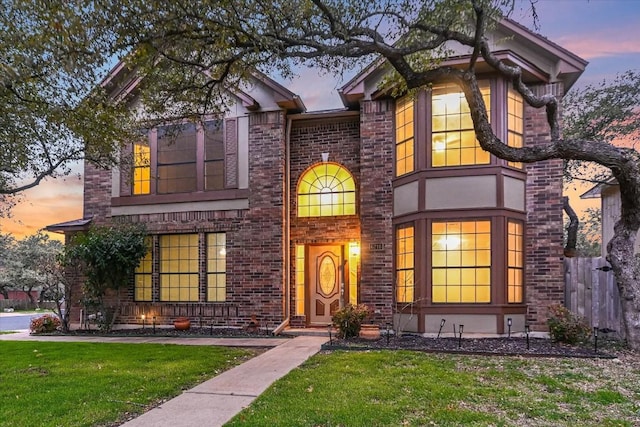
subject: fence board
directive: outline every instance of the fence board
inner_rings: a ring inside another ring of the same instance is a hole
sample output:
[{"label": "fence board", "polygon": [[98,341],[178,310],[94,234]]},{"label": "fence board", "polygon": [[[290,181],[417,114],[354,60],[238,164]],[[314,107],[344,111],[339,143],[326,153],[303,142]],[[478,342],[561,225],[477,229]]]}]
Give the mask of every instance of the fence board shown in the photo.
[{"label": "fence board", "polygon": [[624,331],[621,314],[620,300],[618,291],[612,271],[604,272],[600,268],[609,265],[604,258],[565,258],[565,305],[573,312],[585,318],[588,323],[601,329],[606,328],[615,331],[620,337],[624,337]]}]

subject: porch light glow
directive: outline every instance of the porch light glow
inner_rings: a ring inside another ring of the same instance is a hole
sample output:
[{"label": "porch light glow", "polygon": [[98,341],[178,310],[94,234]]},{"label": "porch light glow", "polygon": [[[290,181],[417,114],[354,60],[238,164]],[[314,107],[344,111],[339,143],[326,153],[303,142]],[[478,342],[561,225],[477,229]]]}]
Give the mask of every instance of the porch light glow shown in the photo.
[{"label": "porch light glow", "polygon": [[360,254],[360,247],[358,242],[350,242],[349,244],[349,248],[350,256],[359,256]]}]

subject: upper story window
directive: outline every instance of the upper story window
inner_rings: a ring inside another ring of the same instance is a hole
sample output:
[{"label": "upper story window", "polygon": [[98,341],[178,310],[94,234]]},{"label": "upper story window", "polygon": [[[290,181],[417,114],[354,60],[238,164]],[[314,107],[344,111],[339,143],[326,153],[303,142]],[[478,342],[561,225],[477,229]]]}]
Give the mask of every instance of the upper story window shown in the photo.
[{"label": "upper story window", "polygon": [[143,142],[133,144],[133,154],[134,158],[133,163],[133,186],[132,191],[134,195],[150,194],[151,175],[150,170],[150,149],[148,143]]},{"label": "upper story window", "polygon": [[307,217],[356,215],[356,201],[355,182],[350,172],[338,164],[326,162],[312,167],[302,174],[298,184],[297,195],[297,203],[298,217]]},{"label": "upper story window", "polygon": [[[469,107],[464,94],[457,85],[447,84],[433,87],[431,99],[431,112],[432,128],[431,139],[432,167],[439,167],[490,164],[490,154],[482,149],[476,139]],[[480,83],[480,87],[489,116],[491,107],[490,98],[490,89],[488,83]]]},{"label": "upper story window", "polygon": [[[133,153],[132,176],[128,178],[131,186],[131,194],[135,195],[188,193],[193,192],[225,189],[227,181],[234,183],[238,180],[228,176],[225,160],[235,160],[235,151],[230,154],[225,151],[238,141],[225,141],[222,120],[210,120],[203,125],[191,123],[158,127],[148,133],[148,140],[134,143],[132,149]],[[234,127],[235,120],[226,120]],[[235,131],[227,134],[235,135]]]},{"label": "upper story window", "polygon": [[[513,147],[519,148],[523,147],[524,108],[523,99],[521,95],[511,87],[509,87],[507,95],[507,117],[508,121],[507,126],[508,134],[507,145]],[[508,162],[508,165],[517,168],[522,168],[523,164],[520,162]]]},{"label": "upper story window", "polygon": [[397,101],[396,106],[395,119],[396,141],[396,147],[395,151],[396,157],[396,176],[400,176],[414,171],[414,102],[411,96],[405,96]]}]

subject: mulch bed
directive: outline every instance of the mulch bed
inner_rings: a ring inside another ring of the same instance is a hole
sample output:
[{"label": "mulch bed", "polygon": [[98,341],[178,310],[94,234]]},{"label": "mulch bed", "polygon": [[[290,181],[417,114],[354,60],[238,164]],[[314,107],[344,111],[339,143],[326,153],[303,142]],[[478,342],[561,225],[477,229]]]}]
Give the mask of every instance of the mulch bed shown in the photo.
[{"label": "mulch bed", "polygon": [[386,349],[397,350],[401,349],[437,353],[447,353],[502,356],[507,355],[515,355],[531,357],[567,357],[590,358],[616,358],[616,349],[622,348],[619,342],[613,341],[600,341],[597,353],[593,343],[575,346],[552,342],[550,339],[530,338],[528,347],[526,338],[513,337],[489,338],[464,338],[460,340],[456,338],[429,338],[419,335],[405,334],[400,337],[389,336],[389,340],[384,334],[379,340],[365,340],[361,338],[339,339],[334,338],[323,346],[323,350],[350,350],[354,351]]},{"label": "mulch bed", "polygon": [[[625,347],[619,340],[603,338],[599,340],[597,352],[593,342],[582,345],[568,345],[541,338],[530,338],[528,346],[525,337],[475,338],[454,338],[448,337],[434,338],[406,333],[399,337],[382,335],[378,340],[367,340],[360,338],[338,339],[333,335],[330,341],[323,345],[322,349],[326,351],[343,350],[354,351],[377,350],[408,350],[425,352],[500,356],[507,355],[534,357],[616,358],[618,353],[627,351]],[[257,328],[192,327],[185,331],[179,331],[172,328],[146,328],[120,329],[106,333],[98,329],[85,329],[72,331],[66,335],[115,336],[124,336],[193,337],[232,337],[245,338],[249,337],[262,338],[274,337],[271,330],[264,328]],[[277,338],[287,338],[290,336],[278,335]]]}]

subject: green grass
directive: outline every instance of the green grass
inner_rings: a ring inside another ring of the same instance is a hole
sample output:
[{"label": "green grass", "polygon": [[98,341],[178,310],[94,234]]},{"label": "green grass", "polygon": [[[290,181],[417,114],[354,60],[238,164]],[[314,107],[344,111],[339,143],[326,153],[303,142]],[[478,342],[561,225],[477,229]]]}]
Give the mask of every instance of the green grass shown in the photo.
[{"label": "green grass", "polygon": [[623,361],[571,359],[543,359],[433,355],[411,352],[374,351],[370,352],[338,352],[316,355],[301,367],[277,382],[250,406],[231,421],[230,426],[516,426],[640,426],[640,356],[633,356],[634,363],[628,365]]},{"label": "green grass", "polygon": [[244,350],[217,347],[140,344],[69,343],[0,341],[0,426],[91,426],[112,423],[121,419],[125,413],[142,413],[158,400],[179,395],[181,391],[214,376],[218,373],[243,361],[254,353]]},{"label": "green grass", "polygon": [[0,331],[0,335],[4,335],[17,333],[17,331]]}]

